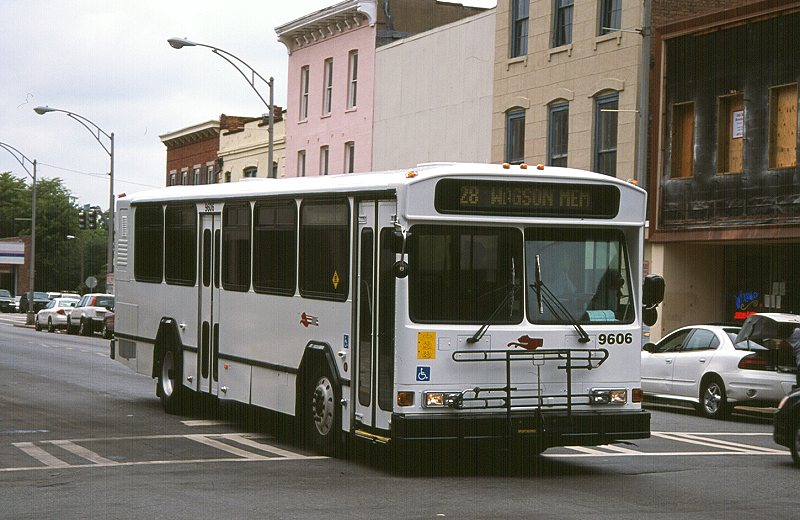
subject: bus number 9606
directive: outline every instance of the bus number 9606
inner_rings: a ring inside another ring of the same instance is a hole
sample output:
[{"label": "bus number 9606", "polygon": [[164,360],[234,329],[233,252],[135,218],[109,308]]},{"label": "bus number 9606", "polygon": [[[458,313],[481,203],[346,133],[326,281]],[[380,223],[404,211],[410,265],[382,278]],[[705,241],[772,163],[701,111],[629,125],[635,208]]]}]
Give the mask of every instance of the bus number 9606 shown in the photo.
[{"label": "bus number 9606", "polygon": [[617,333],[615,334],[600,334],[598,337],[598,344],[601,345],[627,344],[631,344],[633,341],[633,337],[632,333]]}]

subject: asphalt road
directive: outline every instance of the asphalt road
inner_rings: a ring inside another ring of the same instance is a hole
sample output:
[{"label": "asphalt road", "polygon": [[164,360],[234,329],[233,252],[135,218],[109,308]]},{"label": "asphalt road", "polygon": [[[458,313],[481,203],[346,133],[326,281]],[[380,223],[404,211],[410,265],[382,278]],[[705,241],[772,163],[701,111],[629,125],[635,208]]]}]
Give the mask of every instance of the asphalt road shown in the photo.
[{"label": "asphalt road", "polygon": [[796,487],[800,472],[792,466],[788,451],[772,443],[769,413],[745,411],[726,421],[704,420],[687,408],[651,405],[653,438],[628,444],[588,448],[548,449],[536,468],[525,476],[508,476],[501,464],[484,456],[434,458],[427,471],[411,476],[398,475],[383,463],[383,451],[366,448],[349,460],[316,457],[277,437],[273,419],[264,413],[243,413],[239,405],[223,405],[194,418],[165,415],[154,393],[155,383],[109,359],[107,340],[38,332],[17,325],[25,318],[0,314],[0,518],[109,518],[438,519],[674,519],[786,519],[800,516]]}]

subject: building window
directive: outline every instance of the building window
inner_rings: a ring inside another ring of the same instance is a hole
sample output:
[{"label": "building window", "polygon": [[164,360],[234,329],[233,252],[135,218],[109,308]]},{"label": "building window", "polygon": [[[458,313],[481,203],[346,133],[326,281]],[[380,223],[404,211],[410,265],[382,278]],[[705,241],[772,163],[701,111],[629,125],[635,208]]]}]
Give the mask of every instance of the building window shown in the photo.
[{"label": "building window", "polygon": [[181,184],[184,185],[188,185],[188,170],[185,170],[181,172]]},{"label": "building window", "polygon": [[201,184],[201,180],[200,177],[201,173],[201,169],[199,166],[193,168],[193,185],[197,185]]},{"label": "building window", "polygon": [[506,117],[506,134],[505,157],[505,162],[513,164],[523,163],[524,159],[525,125],[525,109],[515,109],[507,112]]},{"label": "building window", "polygon": [[306,173],[306,150],[299,150],[297,157],[297,177],[305,177]]},{"label": "building window", "polygon": [[674,104],[672,110],[671,134],[670,173],[670,178],[689,178],[693,176],[694,121],[694,102]]},{"label": "building window", "polygon": [[329,58],[324,61],[323,99],[322,114],[327,115],[331,114],[332,98],[333,74],[333,58]]},{"label": "building window", "polygon": [[230,183],[231,181],[231,172],[229,171],[228,170],[225,174],[225,181],[226,183]]},{"label": "building window", "polygon": [[795,168],[797,164],[797,131],[798,119],[797,115],[798,103],[798,84],[790,84],[770,89],[769,147],[769,169]]},{"label": "building window", "polygon": [[620,30],[622,8],[621,5],[621,0],[600,0],[599,27],[598,34],[601,35]]},{"label": "building window", "polygon": [[176,185],[177,180],[177,176],[175,171],[171,171],[169,175],[169,183],[168,185],[172,186]]},{"label": "building window", "polygon": [[216,183],[216,175],[215,168],[213,164],[211,164],[206,167],[206,183],[208,184],[212,184]]},{"label": "building window", "polygon": [[328,175],[329,171],[329,146],[325,145],[320,148],[320,160],[319,175]]},{"label": "building window", "polygon": [[597,97],[595,101],[595,138],[594,147],[595,151],[594,162],[594,168],[597,172],[616,177],[617,145],[618,93],[608,95]]},{"label": "building window", "polygon": [[272,171],[271,178],[277,178],[278,176],[278,163],[277,161],[273,161],[272,167]]},{"label": "building window", "polygon": [[569,105],[567,102],[550,104],[549,111],[548,124],[549,128],[548,133],[548,163],[552,166],[567,167],[569,126],[568,127],[569,111]]},{"label": "building window", "polygon": [[510,57],[515,57],[527,55],[528,25],[530,0],[512,0],[511,17],[511,34]]},{"label": "building window", "polygon": [[353,141],[345,142],[344,151],[344,173],[353,173],[355,169],[355,144]]},{"label": "building window", "polygon": [[248,291],[250,287],[250,235],[251,219],[250,206],[248,202],[241,203],[227,203],[223,209],[222,236],[222,279],[223,289],[235,291]]},{"label": "building window", "polygon": [[558,47],[572,43],[572,29],[573,7],[574,0],[554,0],[553,27],[553,47]]},{"label": "building window", "polygon": [[301,68],[300,81],[300,96],[299,119],[302,121],[308,119],[308,109],[309,87],[309,66],[305,66]]},{"label": "building window", "polygon": [[254,208],[253,253],[253,287],[256,292],[289,296],[294,295],[296,283],[297,219],[296,201],[292,200],[257,202]]},{"label": "building window", "polygon": [[134,219],[134,277],[136,281],[155,283],[161,283],[163,272],[163,211],[160,205],[135,206]]},{"label": "building window", "polygon": [[348,69],[348,89],[347,108],[350,109],[357,107],[357,89],[358,67],[358,50],[354,50],[349,52]]},{"label": "building window", "polygon": [[345,301],[349,292],[349,280],[350,260],[349,251],[350,235],[349,226],[350,218],[348,200],[327,200],[311,201],[307,200],[302,204],[300,212],[299,266],[299,285],[300,293],[303,297],[328,300]]},{"label": "building window", "polygon": [[717,153],[717,174],[742,173],[743,154],[744,128],[745,121],[744,114],[744,99],[743,94],[734,94],[718,98],[718,130]]},{"label": "building window", "polygon": [[168,284],[191,286],[195,285],[197,266],[197,214],[195,205],[188,205],[184,206],[167,206],[165,213],[165,279]]},{"label": "building window", "polygon": [[243,174],[244,178],[253,178],[257,177],[257,167],[248,167],[243,170]]}]

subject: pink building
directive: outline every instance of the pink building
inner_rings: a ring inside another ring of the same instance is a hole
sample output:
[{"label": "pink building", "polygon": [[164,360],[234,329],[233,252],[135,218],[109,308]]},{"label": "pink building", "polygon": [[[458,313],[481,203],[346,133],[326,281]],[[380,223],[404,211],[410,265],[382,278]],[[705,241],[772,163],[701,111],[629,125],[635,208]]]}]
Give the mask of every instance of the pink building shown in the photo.
[{"label": "pink building", "polygon": [[371,170],[375,50],[378,46],[476,14],[484,10],[450,3],[440,3],[435,0],[405,0],[396,4],[385,0],[347,0],[275,28],[279,39],[289,51],[288,70],[288,92],[286,120],[286,176],[310,176],[367,171]]}]

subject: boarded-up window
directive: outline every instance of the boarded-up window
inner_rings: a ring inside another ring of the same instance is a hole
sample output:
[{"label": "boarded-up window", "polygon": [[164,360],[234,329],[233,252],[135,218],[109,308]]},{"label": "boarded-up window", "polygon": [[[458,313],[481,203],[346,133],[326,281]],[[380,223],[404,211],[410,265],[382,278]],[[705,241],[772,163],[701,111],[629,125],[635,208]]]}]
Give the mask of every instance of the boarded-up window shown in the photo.
[{"label": "boarded-up window", "polygon": [[721,174],[726,173],[742,173],[745,119],[744,106],[744,99],[742,93],[719,97],[718,110],[717,172]]},{"label": "boarded-up window", "polygon": [[796,84],[770,88],[770,117],[769,122],[770,126],[769,153],[769,168],[773,169],[795,167],[797,163],[797,124],[798,88]]},{"label": "boarded-up window", "polygon": [[671,138],[671,163],[670,174],[671,178],[687,178],[693,176],[693,153],[694,131],[694,103],[682,103],[673,105],[672,113],[673,111]]}]

